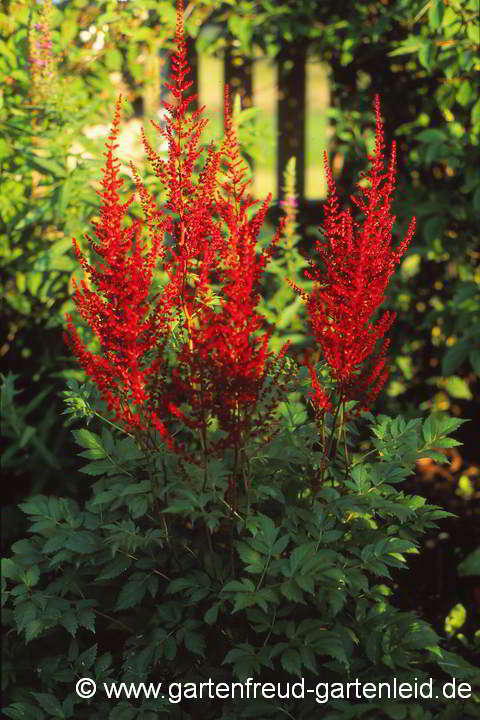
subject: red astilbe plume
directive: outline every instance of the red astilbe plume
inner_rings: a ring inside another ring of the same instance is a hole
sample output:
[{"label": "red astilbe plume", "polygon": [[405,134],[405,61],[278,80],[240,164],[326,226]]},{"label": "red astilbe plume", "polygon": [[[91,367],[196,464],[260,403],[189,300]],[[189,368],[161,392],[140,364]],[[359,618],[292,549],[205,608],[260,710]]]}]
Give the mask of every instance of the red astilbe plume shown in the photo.
[{"label": "red astilbe plume", "polygon": [[[187,122],[186,109],[194,97],[185,99],[184,94],[192,84],[184,79],[189,70],[183,31],[183,2],[177,3],[176,53],[173,58],[173,84],[166,84],[177,100],[176,104],[162,103],[170,113],[165,130],[152,121],[153,126],[169,141],[169,163],[159,158],[142,132],[145,149],[156,175],[168,188],[169,195],[166,207],[179,219],[167,218],[168,230],[177,239],[176,248],[171,249],[172,261],[166,268],[170,280],[162,293],[171,305],[177,304],[178,317],[187,332],[187,339],[178,355],[169,387],[152,389],[163,412],[170,411],[192,430],[200,429],[204,454],[214,456],[233,446],[237,455],[248,434],[266,427],[272,417],[273,401],[255,422],[252,415],[263,398],[262,386],[273,365],[283,358],[288,345],[273,360],[267,350],[270,333],[266,333],[261,339],[252,335],[264,325],[264,318],[254,310],[259,301],[259,281],[266,263],[280,239],[282,227],[277,232],[270,247],[257,258],[255,252],[256,240],[266,214],[271,195],[265,201],[261,209],[249,222],[246,210],[258,203],[243,195],[250,181],[244,181],[245,169],[242,164],[231,116],[228,88],[225,88],[224,116],[225,128],[224,140],[218,152],[210,145],[204,168],[196,185],[191,180],[195,162],[200,155],[197,145],[206,120],[198,120],[204,108],[198,109]],[[150,231],[155,237],[158,224],[165,220],[131,165]],[[214,308],[210,300],[209,280],[212,273],[221,276],[224,284],[220,307]],[[207,444],[207,425],[214,416],[218,421],[218,426],[226,435],[223,439]],[[177,397],[185,397],[191,413],[183,412],[175,403]],[[216,184],[222,161],[226,180],[221,186],[223,196]],[[276,379],[284,364],[274,372]]]},{"label": "red astilbe plume", "polygon": [[[316,339],[330,368],[331,376],[336,382],[340,402],[355,400],[359,402],[356,413],[370,408],[387,379],[386,352],[390,343],[385,337],[395,319],[395,313],[386,310],[376,322],[372,322],[372,317],[384,301],[384,293],[397,264],[407,249],[415,229],[415,218],[412,218],[405,237],[396,250],[391,248],[392,228],[396,218],[391,215],[392,196],[395,188],[396,164],[396,147],[394,141],[388,171],[384,170],[384,136],[379,97],[375,96],[374,104],[376,119],[376,140],[374,156],[369,156],[371,167],[369,174],[361,173],[361,177],[368,177],[368,187],[357,186],[363,195],[350,197],[364,215],[363,227],[353,219],[350,208],[340,212],[335,185],[326,152],[324,158],[329,195],[325,208],[324,242],[317,241],[316,248],[324,264],[324,269],[317,268],[309,261],[314,274],[305,271],[305,275],[316,283],[310,297],[290,281],[286,281],[303,297],[307,304],[309,316]],[[331,398],[317,380],[315,368],[308,364],[314,390],[312,400],[319,414],[332,409]]]},{"label": "red astilbe plume", "polygon": [[[147,298],[158,253],[160,252],[159,241],[155,238],[147,256],[142,255],[147,248],[140,240],[141,222],[136,220],[129,228],[122,228],[124,218],[134,197],[120,205],[118,191],[125,181],[117,178],[119,166],[114,158],[115,142],[119,132],[121,95],[117,102],[112,131],[108,139],[102,192],[97,191],[103,200],[100,210],[100,223],[94,223],[95,234],[99,242],[95,243],[86,235],[96,254],[106,261],[97,268],[86,261],[74,237],[73,244],[75,253],[85,271],[99,292],[90,291],[84,279],[81,283],[82,293],[72,277],[75,290],[74,299],[78,311],[99,339],[103,350],[103,355],[96,355],[87,350],[79,337],[70,315],[66,315],[69,333],[64,334],[65,339],[87,374],[95,381],[110,411],[115,411],[115,419],[134,431],[143,428],[146,418],[156,428],[173,448],[173,443],[164,425],[148,407],[149,399],[145,388],[148,376],[154,369],[142,367],[142,356],[161,342],[153,318],[147,319],[148,306]],[[143,416],[131,408],[132,403],[144,409]]]},{"label": "red astilbe plume", "polygon": [[[161,160],[141,131],[145,150],[158,178],[168,189],[166,208],[159,208],[131,164],[150,239],[150,251],[144,256],[147,245],[140,242],[141,222],[124,231],[121,223],[132,199],[120,206],[117,190],[124,181],[116,179],[118,168],[113,158],[119,122],[120,99],[109,141],[103,191],[102,223],[95,227],[100,244],[92,248],[108,262],[97,270],[86,262],[74,240],[75,253],[103,297],[83,285],[83,295],[77,288],[75,298],[78,309],[100,339],[105,352],[96,357],[84,348],[69,317],[69,343],[81,364],[98,385],[110,408],[126,428],[147,432],[151,426],[158,429],[170,448],[192,462],[200,463],[171,437],[166,423],[176,418],[193,431],[199,431],[204,457],[222,453],[228,447],[235,449],[235,467],[247,435],[267,428],[277,401],[270,400],[254,421],[253,413],[263,397],[262,385],[274,364],[276,380],[284,366],[287,344],[275,359],[267,350],[270,332],[260,338],[254,336],[265,320],[254,310],[259,300],[259,279],[280,238],[283,226],[278,229],[271,246],[257,258],[255,252],[256,240],[272,196],[249,222],[246,209],[257,203],[243,197],[247,184],[230,115],[228,87],[225,92],[225,137],[220,151],[211,146],[197,184],[191,178],[199,155],[198,142],[207,120],[199,119],[204,107],[187,117],[186,110],[195,97],[183,97],[192,83],[184,80],[189,70],[183,30],[183,0],[177,0],[176,53],[173,57],[172,84],[166,83],[177,103],[162,102],[169,113],[165,130],[152,123],[169,142],[169,161]],[[187,332],[170,373],[164,352],[175,321]],[[161,256],[169,279],[159,296],[147,301],[157,257]],[[210,274],[223,275],[224,287],[219,309],[211,305]],[[207,427],[214,416],[225,436],[214,443],[208,443]],[[227,181],[222,184],[223,196],[216,184],[222,162]],[[167,260],[165,238],[167,233],[176,240]],[[279,393],[284,386],[278,381],[275,388]],[[132,251],[132,236],[137,238]]]}]

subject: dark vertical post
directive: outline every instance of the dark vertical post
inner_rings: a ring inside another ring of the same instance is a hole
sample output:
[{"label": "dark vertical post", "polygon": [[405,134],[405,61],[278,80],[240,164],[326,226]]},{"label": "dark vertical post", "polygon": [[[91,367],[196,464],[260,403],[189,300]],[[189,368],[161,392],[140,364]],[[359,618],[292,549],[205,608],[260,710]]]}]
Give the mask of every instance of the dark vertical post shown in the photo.
[{"label": "dark vertical post", "polygon": [[[189,89],[185,95],[188,97],[194,94],[198,95],[199,90],[198,73],[198,54],[195,45],[195,38],[186,37],[187,56],[187,60],[191,70],[188,79],[189,81],[193,81],[193,85]],[[188,112],[194,112],[199,108],[198,97],[189,104]]]},{"label": "dark vertical post", "polygon": [[[253,106],[253,59],[241,54],[235,46],[233,36],[228,33],[224,59],[224,83],[229,85],[232,104],[235,95],[240,94],[241,98],[241,106],[243,109]],[[246,153],[242,153],[243,156],[253,170],[254,162],[252,158]]]},{"label": "dark vertical post", "polygon": [[300,201],[304,199],[305,193],[305,166],[306,104],[306,66],[307,44],[305,40],[284,43],[277,59],[278,79],[278,111],[277,170],[277,196],[279,200],[283,199],[283,174],[288,160],[292,156],[296,156],[297,178],[297,194]]}]

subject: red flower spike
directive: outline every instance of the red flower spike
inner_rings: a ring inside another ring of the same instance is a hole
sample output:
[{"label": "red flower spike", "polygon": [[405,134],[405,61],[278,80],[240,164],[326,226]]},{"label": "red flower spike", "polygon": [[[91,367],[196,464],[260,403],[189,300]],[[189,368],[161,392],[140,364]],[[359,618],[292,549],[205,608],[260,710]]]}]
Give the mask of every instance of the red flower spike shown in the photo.
[{"label": "red flower spike", "polygon": [[[326,269],[322,272],[310,261],[312,271],[304,274],[315,282],[313,294],[309,297],[291,281],[286,280],[302,297],[307,304],[309,316],[316,339],[330,368],[332,377],[337,381],[341,402],[352,400],[360,401],[357,413],[370,407],[387,379],[385,354],[389,343],[384,337],[395,320],[395,312],[384,312],[375,324],[371,319],[384,300],[384,293],[391,275],[411,241],[415,228],[415,217],[411,220],[406,236],[395,251],[391,248],[392,228],[396,218],[391,215],[392,196],[395,187],[396,151],[394,142],[388,171],[384,173],[384,138],[379,97],[376,96],[374,104],[376,115],[376,142],[374,155],[369,157],[371,164],[368,187],[357,186],[363,195],[350,197],[364,215],[363,227],[353,219],[350,210],[340,211],[335,185],[326,154],[324,162],[329,194],[325,209],[325,242],[317,241],[316,246]],[[314,369],[308,366],[315,392],[313,401],[318,411],[323,412],[329,408],[329,400],[318,385]]]},{"label": "red flower spike", "polygon": [[[177,104],[163,103],[170,113],[164,130],[153,124],[169,141],[169,158],[167,164],[159,158],[142,133],[146,153],[158,178],[169,188],[167,207],[159,209],[131,163],[131,168],[145,218],[127,230],[120,227],[131,200],[121,206],[117,191],[124,181],[117,179],[118,165],[113,157],[120,119],[119,98],[107,149],[101,222],[94,227],[99,243],[92,246],[105,261],[98,269],[88,264],[73,240],[76,254],[98,291],[92,293],[83,282],[83,294],[77,289],[74,298],[79,311],[100,339],[104,356],[93,356],[83,346],[69,317],[66,338],[87,373],[95,380],[109,408],[123,425],[140,433],[155,427],[171,449],[187,460],[199,463],[199,459],[175,444],[166,424],[168,420],[179,419],[194,432],[199,430],[205,455],[216,455],[233,446],[236,460],[242,455],[245,438],[271,425],[278,399],[270,399],[255,422],[252,414],[266,392],[262,388],[268,371],[276,365],[276,379],[285,363],[286,345],[275,359],[268,351],[269,331],[261,339],[252,335],[262,328],[264,319],[254,310],[259,301],[259,279],[281,236],[282,225],[277,232],[269,249],[256,258],[256,239],[267,212],[270,196],[250,222],[246,210],[255,204],[251,198],[242,198],[249,182],[243,182],[244,171],[230,115],[228,87],[225,92],[225,138],[220,151],[211,147],[198,183],[192,181],[193,168],[200,154],[197,147],[206,120],[199,119],[203,108],[187,119],[186,111],[193,98],[183,98],[191,83],[184,81],[189,70],[183,33],[183,1],[177,0],[177,52],[173,58],[172,84],[168,84]],[[179,320],[186,332],[173,369],[167,371],[164,353],[174,320]],[[155,303],[147,298],[158,256],[162,258],[169,279]],[[222,267],[224,287],[220,308],[214,309],[208,299],[211,272],[219,274]],[[213,416],[227,437],[208,445],[207,428]],[[223,156],[227,181],[222,185],[226,198],[217,190],[217,176]],[[164,240],[167,232],[177,240],[168,259]],[[148,227],[150,251],[139,238],[143,223]],[[234,491],[241,464],[233,474],[230,490]],[[274,394],[284,391],[286,385],[278,380]],[[172,211],[173,217],[166,216],[165,209]]]},{"label": "red flower spike", "polygon": [[[123,179],[117,179],[118,165],[114,160],[115,141],[119,132],[121,95],[118,100],[111,133],[106,144],[107,149],[102,192],[96,191],[104,199],[100,210],[101,222],[94,225],[98,244],[86,235],[96,253],[106,261],[97,269],[85,261],[74,237],[73,246],[77,257],[99,292],[91,292],[83,280],[81,293],[73,279],[75,290],[74,300],[78,310],[100,340],[103,350],[103,356],[92,355],[81,343],[71,318],[67,315],[69,334],[65,333],[65,339],[88,375],[93,378],[100,389],[110,411],[115,412],[116,419],[132,430],[141,429],[147,420],[157,428],[172,449],[174,444],[166,429],[149,405],[146,387],[149,371],[141,366],[140,360],[145,353],[158,345],[158,335],[153,333],[155,321],[146,318],[148,307],[147,297],[158,252],[158,240],[155,239],[147,256],[142,255],[146,249],[140,240],[141,224],[137,221],[130,228],[122,229],[123,218],[134,197],[121,206],[117,191],[123,184]],[[130,408],[130,402],[144,408],[144,419]],[[132,240],[134,235],[136,240],[134,250]]]}]

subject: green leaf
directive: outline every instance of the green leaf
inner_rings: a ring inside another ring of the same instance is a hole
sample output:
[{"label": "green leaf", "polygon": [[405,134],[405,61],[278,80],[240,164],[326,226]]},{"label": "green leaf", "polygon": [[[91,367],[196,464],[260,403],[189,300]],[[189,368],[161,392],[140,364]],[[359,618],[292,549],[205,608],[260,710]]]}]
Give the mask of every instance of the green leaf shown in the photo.
[{"label": "green leaf", "polygon": [[420,49],[418,53],[419,60],[421,64],[427,71],[431,71],[434,63],[435,57],[435,47],[434,43],[430,41],[424,40],[424,44]]},{"label": "green leaf", "polygon": [[233,580],[227,583],[222,589],[222,591],[229,592],[253,592],[255,589],[255,585],[251,580],[247,578],[243,578],[242,581]]},{"label": "green leaf", "polygon": [[480,99],[478,99],[472,109],[471,114],[471,120],[472,124],[474,127],[479,125],[480,123]]},{"label": "green leaf", "polygon": [[143,493],[151,491],[151,480],[146,480],[141,482],[132,484],[126,484],[121,493],[122,497],[129,495]]},{"label": "green leaf", "polygon": [[[479,38],[479,32],[478,17],[477,22],[471,21],[466,23],[466,30],[468,38],[472,42],[474,46],[478,48]],[[477,12],[478,10],[478,4],[477,6]]]},{"label": "green leaf", "polygon": [[68,536],[65,542],[65,547],[75,552],[88,554],[96,551],[98,547],[96,538],[94,534],[88,531],[78,531]]},{"label": "green leaf", "polygon": [[177,578],[171,581],[167,587],[166,593],[173,594],[187,590],[197,587],[198,584],[194,577],[189,576],[187,577]]},{"label": "green leaf", "polygon": [[401,553],[408,552],[413,550],[417,553],[417,548],[415,543],[408,540],[404,540],[400,538],[389,538],[388,543],[386,549],[388,553]]},{"label": "green leaf", "polygon": [[78,629],[78,623],[76,615],[73,611],[69,611],[62,616],[60,620],[61,623],[70,634],[71,634],[74,638]]},{"label": "green leaf", "polygon": [[301,575],[297,574],[295,577],[295,581],[299,587],[305,592],[311,593],[313,595],[315,591],[315,585],[314,578],[310,575]]},{"label": "green leaf", "polygon": [[37,618],[37,608],[31,600],[27,600],[17,604],[14,611],[14,616],[18,631],[22,631],[28,624]]},{"label": "green leaf", "polygon": [[104,504],[109,503],[113,500],[118,499],[119,493],[118,489],[117,487],[107,490],[102,491],[96,494],[91,503],[92,506],[95,506],[99,504]]},{"label": "green leaf", "polygon": [[442,375],[449,376],[462,365],[468,356],[471,348],[471,342],[467,340],[460,340],[447,350],[442,360]]},{"label": "green leaf", "polygon": [[469,81],[466,78],[460,85],[456,95],[456,101],[464,107],[468,105],[473,93],[472,87]]},{"label": "green leaf", "polygon": [[285,549],[288,545],[290,541],[290,536],[287,534],[277,539],[271,550],[271,554],[273,555],[282,554]]},{"label": "green leaf", "polygon": [[480,548],[477,548],[464,559],[458,566],[457,571],[460,576],[480,576]]},{"label": "green leaf", "polygon": [[55,696],[47,693],[40,693],[32,691],[32,694],[35,698],[44,711],[56,718],[65,718],[62,706]]},{"label": "green leaf", "polygon": [[103,457],[105,457],[105,452],[103,447],[102,442],[100,437],[94,433],[86,429],[82,428],[82,429],[72,431],[76,441],[80,446],[88,449],[102,451],[103,453]]},{"label": "green leaf", "polygon": [[469,421],[467,419],[457,418],[451,417],[445,414],[441,414],[437,416],[438,430],[439,434],[446,435],[453,432],[464,424]]},{"label": "green leaf", "polygon": [[236,550],[240,557],[243,562],[248,565],[258,566],[261,572],[264,563],[264,559],[262,555],[251,547],[245,542],[240,541],[235,544]]},{"label": "green leaf", "polygon": [[465,399],[469,400],[473,399],[473,396],[466,381],[458,376],[453,376],[446,379],[445,387],[448,393],[453,397],[459,399]]},{"label": "green leaf", "polygon": [[23,574],[22,579],[25,584],[29,587],[33,587],[38,583],[40,576],[40,570],[38,566],[35,566],[30,568]]},{"label": "green leaf", "polygon": [[246,658],[251,657],[253,652],[253,648],[249,645],[243,644],[242,646],[236,647],[230,650],[227,654],[222,662],[222,665],[228,663],[234,663],[242,659]]},{"label": "green leaf", "polygon": [[432,414],[424,421],[422,429],[423,436],[426,444],[429,445],[437,435],[437,425],[435,416]]},{"label": "green leaf", "polygon": [[48,539],[44,544],[43,549],[43,553],[49,554],[50,553],[56,552],[61,549],[65,548],[65,544],[67,539],[71,534],[68,530],[61,528],[62,529],[57,529],[56,533],[50,537]]},{"label": "green leaf", "polygon": [[48,498],[42,495],[37,496],[33,497],[19,505],[21,510],[28,515],[52,516],[54,513],[51,512],[51,508],[49,507]]},{"label": "green leaf", "polygon": [[213,605],[207,611],[204,616],[204,621],[209,625],[215,624],[217,622],[218,614],[220,608],[222,603],[218,602]]},{"label": "green leaf", "polygon": [[[429,446],[442,442],[439,438],[453,432],[468,420],[457,418],[452,418],[445,414],[437,413],[433,413],[424,421],[422,430],[425,443]],[[422,456],[429,457],[434,457],[428,454],[429,450]],[[452,445],[448,445],[449,439],[445,438],[448,444],[443,447],[454,446]]]},{"label": "green leaf", "polygon": [[147,589],[145,578],[129,581],[122,589],[119,594],[115,608],[117,610],[121,610],[136,606],[140,604],[144,597]]},{"label": "green leaf", "polygon": [[299,676],[301,675],[302,671],[302,665],[300,653],[295,649],[291,648],[287,648],[281,655],[281,662],[282,666],[286,672]]},{"label": "green leaf", "polygon": [[128,437],[121,440],[117,445],[117,454],[119,458],[121,458],[122,462],[139,459],[142,455],[141,450],[137,447],[134,438]]},{"label": "green leaf", "polygon": [[262,538],[265,542],[269,549],[273,548],[279,532],[279,529],[275,525],[272,519],[265,515],[258,513],[258,520],[263,537]]},{"label": "green leaf", "polygon": [[25,627],[25,635],[26,643],[28,643],[35,638],[38,637],[44,628],[43,621],[36,619],[27,623]]},{"label": "green leaf", "polygon": [[234,606],[233,613],[237,612],[247,607],[251,607],[253,605],[257,604],[255,594],[253,593],[238,593],[234,599]]},{"label": "green leaf", "polygon": [[19,567],[9,558],[1,558],[1,577],[13,580],[19,580],[21,571]]},{"label": "green leaf", "polygon": [[283,582],[280,588],[280,592],[289,600],[293,602],[304,602],[303,595],[299,588],[296,584],[294,580]]},{"label": "green leaf", "polygon": [[435,31],[441,26],[443,18],[444,12],[444,0],[430,0],[430,4],[429,11],[428,15],[430,28]]},{"label": "green leaf", "polygon": [[111,667],[112,663],[112,655],[110,652],[106,652],[98,658],[95,664],[95,674],[98,675],[104,674],[106,670]]},{"label": "green leaf", "polygon": [[88,629],[93,632],[95,632],[95,615],[92,609],[81,609],[78,614],[78,621],[79,625]]},{"label": "green leaf", "polygon": [[95,578],[95,582],[110,580],[117,577],[128,569],[131,565],[131,559],[123,556],[118,556],[112,560],[103,572]]},{"label": "green leaf", "polygon": [[102,475],[106,473],[114,468],[110,460],[99,460],[97,461],[93,461],[84,466],[80,468],[80,472],[93,476],[98,476]]},{"label": "green leaf", "polygon": [[340,639],[327,631],[325,631],[324,636],[316,639],[311,645],[314,650],[319,654],[321,653],[329,655],[344,665],[348,666],[348,662],[343,645]]},{"label": "green leaf", "polygon": [[36,556],[37,552],[30,541],[31,540],[17,540],[12,546],[12,551],[17,555],[23,556],[22,560],[23,562],[24,557],[29,557]]},{"label": "green leaf", "polygon": [[347,594],[339,590],[329,590],[327,593],[327,599],[332,611],[333,616],[337,615],[343,607],[347,599]]},{"label": "green leaf", "polygon": [[419,51],[423,45],[423,39],[411,36],[405,40],[398,45],[400,46],[386,54],[390,57],[393,57],[404,54],[408,54]]},{"label": "green leaf", "polygon": [[448,141],[448,136],[445,131],[438,129],[434,128],[430,128],[419,132],[415,136],[415,140],[425,143],[440,143]]},{"label": "green leaf", "polygon": [[91,668],[95,662],[97,655],[97,644],[93,645],[78,656],[77,663],[82,670],[87,670]]},{"label": "green leaf", "polygon": [[293,577],[302,566],[306,558],[310,556],[314,551],[315,547],[315,543],[311,542],[297,546],[292,552],[289,559],[290,571],[290,576]]},{"label": "green leaf", "polygon": [[435,441],[435,445],[436,447],[447,448],[454,447],[462,445],[462,443],[452,438],[440,438]]},{"label": "green leaf", "polygon": [[44,714],[37,705],[34,707],[24,701],[17,703],[13,703],[7,707],[2,709],[4,715],[12,720],[44,720],[45,716]]},{"label": "green leaf", "polygon": [[440,654],[441,659],[435,658],[435,659],[438,664],[447,674],[460,680],[478,680],[478,667],[475,667],[469,663],[460,656],[454,653],[441,649]]},{"label": "green leaf", "polygon": [[148,510],[149,504],[148,498],[144,496],[137,496],[128,500],[128,508],[133,519],[138,519],[136,518],[142,517],[146,514]]},{"label": "green leaf", "polygon": [[347,582],[352,589],[356,591],[360,590],[363,592],[367,592],[369,587],[368,580],[366,576],[361,571],[352,568],[348,568],[346,572],[346,578]]}]

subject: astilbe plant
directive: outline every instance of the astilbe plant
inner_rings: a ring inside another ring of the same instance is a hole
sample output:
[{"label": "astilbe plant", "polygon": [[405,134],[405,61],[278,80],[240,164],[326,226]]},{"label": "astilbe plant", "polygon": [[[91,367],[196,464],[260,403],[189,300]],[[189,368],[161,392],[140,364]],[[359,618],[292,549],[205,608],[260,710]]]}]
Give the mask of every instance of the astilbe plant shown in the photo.
[{"label": "astilbe plant", "polygon": [[[363,229],[338,208],[333,181],[327,168],[330,193],[323,244],[318,245],[325,267],[316,273],[313,295],[304,294],[314,332],[327,366],[317,382],[318,367],[289,367],[285,344],[277,355],[268,352],[269,336],[257,311],[261,276],[285,229],[282,221],[269,249],[257,257],[254,246],[270,200],[249,220],[253,199],[244,196],[247,188],[225,90],[225,138],[219,151],[211,146],[197,183],[192,181],[202,127],[201,110],[187,118],[187,69],[182,21],[183,1],[179,0],[172,89],[176,104],[165,104],[171,115],[163,133],[169,144],[169,162],[161,161],[144,135],[146,154],[169,192],[167,206],[159,209],[131,165],[145,220],[122,226],[133,197],[122,204],[115,151],[121,111],[120,97],[107,145],[100,216],[92,249],[100,261],[88,262],[74,239],[74,250],[96,292],[84,280],[73,296],[79,311],[100,341],[100,355],[87,349],[69,316],[66,339],[92,382],[79,391],[72,380],[68,399],[76,416],[93,417],[91,391],[97,391],[128,437],[115,436],[105,424],[99,434],[84,428],[72,431],[88,462],[80,471],[96,478],[87,501],[35,495],[20,506],[29,519],[29,537],[13,544],[11,557],[2,562],[2,592],[9,626],[7,660],[10,704],[4,711],[7,717],[45,720],[51,716],[80,720],[153,720],[163,714],[175,720],[240,720],[247,717],[346,720],[353,717],[465,720],[475,717],[474,701],[461,702],[457,713],[451,702],[433,697],[425,702],[384,699],[366,704],[343,700],[346,682],[383,682],[475,677],[477,670],[443,647],[435,631],[412,612],[399,612],[389,601],[392,568],[406,567],[406,553],[417,552],[419,536],[449,514],[395,488],[421,457],[446,458],[434,449],[460,444],[447,435],[465,421],[444,416],[410,420],[368,414],[375,449],[339,470],[333,443],[337,413],[370,407],[385,379],[383,338],[394,318],[390,313],[373,322],[390,275],[413,234],[413,222],[398,249],[392,251],[390,202],[394,180],[394,152],[386,176],[383,170],[383,135],[377,99],[377,150],[365,202],[357,201],[366,218]],[[196,686],[253,678],[272,683],[276,695],[245,700],[188,696],[171,703],[165,693],[170,682]],[[134,701],[102,695],[101,683],[163,682],[161,695]],[[307,694],[299,702],[285,694],[286,684],[302,679],[313,689],[319,681],[336,684],[337,696],[322,700]],[[289,381],[296,370],[301,381],[311,379],[316,419],[308,423],[303,405],[291,418],[291,396],[302,383]],[[86,701],[75,693],[75,682],[82,677],[96,678],[97,696]],[[313,450],[326,423],[332,428],[328,449],[321,434],[322,453]],[[164,262],[166,285],[157,293],[157,260]],[[189,445],[176,439],[176,422],[197,442]],[[283,392],[289,418],[273,416]],[[209,286],[217,276],[222,286],[215,297]]]},{"label": "astilbe plant", "polygon": [[[152,123],[169,142],[168,163],[159,157],[141,131],[146,153],[159,179],[169,189],[167,206],[160,210],[131,165],[149,233],[150,249],[141,240],[141,221],[122,229],[123,220],[133,197],[122,206],[117,191],[122,186],[114,153],[119,128],[121,101],[119,97],[106,155],[100,223],[94,228],[99,242],[91,246],[106,262],[97,269],[85,260],[74,238],[74,251],[99,292],[76,288],[75,304],[101,341],[102,355],[95,355],[84,347],[69,316],[67,340],[90,377],[95,381],[117,419],[130,431],[146,433],[154,427],[171,449],[192,463],[203,463],[230,448],[235,448],[235,473],[241,472],[241,450],[248,438],[267,430],[281,391],[286,389],[279,379],[288,342],[275,359],[268,351],[269,330],[260,338],[253,335],[262,328],[263,318],[257,311],[260,278],[290,219],[284,217],[269,248],[257,257],[254,247],[272,196],[250,221],[246,211],[256,203],[244,193],[248,185],[232,122],[227,86],[224,107],[225,135],[220,151],[212,146],[196,185],[191,178],[199,156],[198,143],[207,120],[201,118],[204,106],[187,119],[186,111],[193,98],[184,95],[192,83],[184,80],[189,70],[183,31],[183,4],[177,3],[176,53],[173,59],[173,84],[166,83],[177,103],[162,103],[169,112],[165,130]],[[416,220],[412,219],[406,237],[395,251],[391,246],[393,218],[390,210],[395,181],[395,144],[387,173],[384,169],[384,142],[379,97],[375,98],[376,122],[376,146],[367,188],[359,186],[366,199],[352,198],[366,217],[362,228],[348,210],[340,211],[332,174],[325,156],[329,193],[325,222],[325,242],[316,242],[325,269],[312,266],[314,274],[304,273],[317,283],[311,296],[286,279],[305,301],[314,333],[336,385],[336,413],[347,401],[358,401],[357,413],[370,408],[387,378],[385,355],[389,341],[382,338],[394,322],[395,313],[385,312],[375,325],[371,319],[384,300],[384,289],[413,235]],[[199,435],[203,458],[188,452],[184,445],[175,442],[166,424],[174,417]],[[317,380],[316,369],[308,365],[314,391],[310,394],[318,417],[333,409],[332,397]],[[175,322],[186,329],[186,336],[168,380],[165,352]],[[153,272],[159,258],[164,262],[169,279],[160,297],[148,300]],[[263,385],[276,362],[276,396],[256,419],[252,416],[264,394]],[[209,278],[223,270],[223,295],[219,312],[211,302]],[[224,437],[214,440],[209,437],[208,427],[214,418]],[[167,258],[165,239],[168,233],[177,243]],[[226,180],[218,186],[217,175],[223,169]],[[190,413],[178,406],[181,397]]]},{"label": "astilbe plant", "polygon": [[[165,130],[152,123],[169,141],[169,162],[160,159],[143,133],[144,146],[157,176],[168,188],[168,203],[160,211],[141,181],[132,162],[132,170],[146,220],[151,246],[146,256],[147,244],[141,241],[141,224],[138,220],[128,229],[121,226],[132,198],[122,206],[117,191],[124,181],[117,178],[118,165],[113,156],[120,123],[120,97],[107,149],[102,192],[101,222],[94,227],[99,243],[92,243],[93,250],[106,261],[98,269],[85,260],[74,238],[74,251],[99,292],[92,292],[83,280],[82,293],[76,285],[75,302],[79,311],[101,341],[103,353],[97,356],[84,347],[69,316],[66,338],[88,375],[94,380],[115,417],[128,431],[148,433],[154,427],[172,450],[195,464],[234,448],[235,467],[230,488],[234,491],[236,475],[242,474],[242,447],[249,435],[257,436],[268,427],[283,384],[279,379],[287,344],[275,358],[268,352],[269,330],[260,338],[253,336],[263,326],[263,318],[255,309],[259,299],[259,282],[266,263],[279,241],[284,223],[279,228],[270,247],[257,258],[255,251],[257,237],[266,214],[271,195],[250,221],[246,211],[257,202],[244,195],[247,184],[231,118],[228,87],[225,91],[225,137],[220,151],[210,147],[205,165],[196,184],[192,182],[193,169],[200,154],[196,147],[207,120],[199,118],[204,108],[197,110],[187,122],[186,111],[193,98],[183,96],[192,83],[184,81],[188,68],[183,30],[183,4],[177,3],[177,52],[173,59],[173,84],[166,83],[178,103],[163,103],[169,114]],[[167,419],[176,418],[200,436],[203,460],[188,452],[183,444],[176,443],[167,427]],[[174,324],[180,322],[187,334],[168,380],[164,352]],[[170,280],[151,306],[147,300],[154,268],[159,258],[163,260]],[[219,312],[213,308],[210,299],[209,276],[223,267],[224,297]],[[275,394],[256,419],[252,417],[259,401],[264,395],[263,384],[277,363]],[[224,437],[213,441],[208,437],[207,428],[214,417]],[[171,258],[166,258],[166,233],[175,238],[176,246],[171,248]],[[179,407],[178,397],[184,397],[191,410],[189,415]],[[217,177],[222,161],[226,180],[217,188]]]}]

